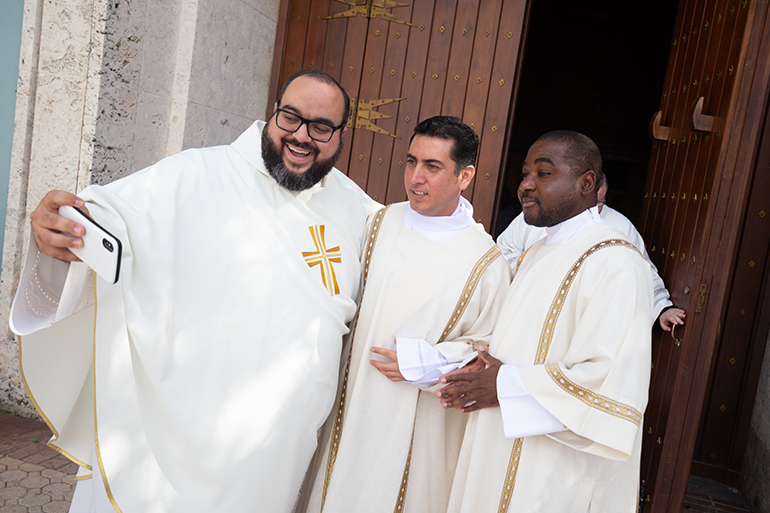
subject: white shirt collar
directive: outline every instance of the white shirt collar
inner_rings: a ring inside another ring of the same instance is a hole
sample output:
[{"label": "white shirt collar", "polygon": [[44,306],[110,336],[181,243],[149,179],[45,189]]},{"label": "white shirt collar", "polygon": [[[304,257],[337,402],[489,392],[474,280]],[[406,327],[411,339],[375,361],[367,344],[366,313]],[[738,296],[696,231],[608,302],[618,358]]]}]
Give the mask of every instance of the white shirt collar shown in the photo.
[{"label": "white shirt collar", "polygon": [[461,195],[458,204],[452,215],[448,216],[425,216],[416,212],[408,204],[402,222],[403,226],[412,231],[437,243],[443,243],[457,233],[470,226],[474,223],[473,218],[473,206]]},{"label": "white shirt collar", "polygon": [[600,217],[598,208],[595,206],[585,210],[579,214],[560,223],[554,226],[546,227],[546,237],[541,245],[561,245],[567,242],[573,236],[584,229],[597,224],[606,224]]}]

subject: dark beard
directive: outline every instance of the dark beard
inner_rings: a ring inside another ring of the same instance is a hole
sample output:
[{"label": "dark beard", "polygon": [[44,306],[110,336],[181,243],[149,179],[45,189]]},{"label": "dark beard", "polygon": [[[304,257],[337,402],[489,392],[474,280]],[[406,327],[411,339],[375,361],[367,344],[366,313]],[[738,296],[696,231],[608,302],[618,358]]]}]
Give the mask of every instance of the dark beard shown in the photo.
[{"label": "dark beard", "polygon": [[[291,191],[300,191],[309,189],[324,178],[331,170],[341,155],[343,147],[343,143],[341,137],[337,150],[333,156],[324,160],[316,160],[305,173],[296,173],[289,171],[283,161],[280,148],[276,147],[268,136],[268,129],[266,125],[262,132],[261,144],[263,161],[269,174],[274,178],[279,185]],[[305,149],[311,149],[305,145],[296,143],[295,146]]]},{"label": "dark beard", "polygon": [[526,212],[524,215],[524,219],[527,224],[538,227],[547,227],[554,226],[570,218],[570,214],[577,208],[577,202],[570,198],[563,198],[560,202],[548,209],[543,209],[542,205],[538,202],[538,213],[533,213],[528,216]]}]

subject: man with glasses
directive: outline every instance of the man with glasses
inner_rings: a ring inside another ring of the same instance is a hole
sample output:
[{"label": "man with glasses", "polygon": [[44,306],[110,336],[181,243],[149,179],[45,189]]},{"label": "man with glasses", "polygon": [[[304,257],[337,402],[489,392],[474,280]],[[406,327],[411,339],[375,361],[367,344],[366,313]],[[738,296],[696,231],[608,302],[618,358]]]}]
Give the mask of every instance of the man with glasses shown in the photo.
[{"label": "man with glasses", "polygon": [[[33,237],[11,316],[12,328],[22,335],[22,363],[30,394],[55,433],[52,444],[82,466],[71,511],[175,512],[250,511],[290,512],[316,445],[318,431],[334,403],[342,338],[355,312],[361,271],[360,257],[366,217],[378,205],[333,165],[340,155],[349,105],[348,95],[332,77],[318,71],[303,71],[286,81],[268,123],[257,121],[231,145],[185,151],[110,185],[88,187],[77,196],[63,191],[48,192],[31,216]],[[84,225],[57,215],[63,204],[86,208],[97,222],[123,242],[120,280],[114,285],[94,276],[67,248],[83,246]]]}]

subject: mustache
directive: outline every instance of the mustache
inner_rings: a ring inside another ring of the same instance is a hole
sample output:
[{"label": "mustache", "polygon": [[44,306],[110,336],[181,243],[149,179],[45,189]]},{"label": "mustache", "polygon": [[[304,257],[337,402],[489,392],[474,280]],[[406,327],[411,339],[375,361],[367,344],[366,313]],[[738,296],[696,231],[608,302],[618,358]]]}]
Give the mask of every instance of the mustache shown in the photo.
[{"label": "mustache", "polygon": [[317,147],[310,143],[304,142],[302,143],[293,138],[289,138],[284,140],[284,142],[298,148],[314,152],[317,152]]}]

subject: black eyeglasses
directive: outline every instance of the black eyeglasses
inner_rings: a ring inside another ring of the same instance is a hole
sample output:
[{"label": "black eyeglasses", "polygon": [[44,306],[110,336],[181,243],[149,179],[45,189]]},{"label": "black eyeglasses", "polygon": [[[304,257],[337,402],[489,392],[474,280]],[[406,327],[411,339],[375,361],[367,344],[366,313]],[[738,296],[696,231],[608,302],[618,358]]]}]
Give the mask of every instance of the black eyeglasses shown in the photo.
[{"label": "black eyeglasses", "polygon": [[330,141],[335,131],[345,126],[345,123],[335,127],[335,126],[319,121],[308,120],[289,111],[279,108],[276,112],[276,125],[283,130],[289,132],[293,133],[300,129],[303,124],[307,125],[307,129],[309,137],[316,141],[324,143]]}]

